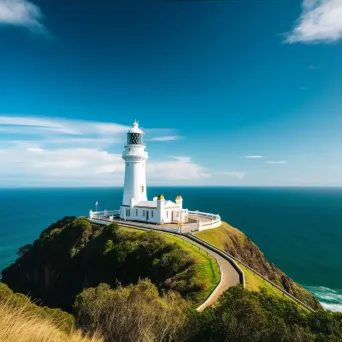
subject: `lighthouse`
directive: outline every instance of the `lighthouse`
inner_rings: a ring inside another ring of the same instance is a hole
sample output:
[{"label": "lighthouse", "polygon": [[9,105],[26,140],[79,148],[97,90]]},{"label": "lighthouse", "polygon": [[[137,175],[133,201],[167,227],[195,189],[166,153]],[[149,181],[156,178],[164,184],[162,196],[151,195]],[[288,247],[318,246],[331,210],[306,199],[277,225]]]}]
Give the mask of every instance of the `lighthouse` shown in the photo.
[{"label": "lighthouse", "polygon": [[152,200],[148,200],[147,196],[146,181],[146,162],[148,158],[144,141],[144,133],[139,127],[136,121],[127,133],[127,141],[122,156],[125,162],[125,170],[123,196],[122,203],[120,209],[120,218],[129,221],[140,221],[158,224],[175,222],[179,223],[188,221],[188,210],[182,208],[182,200],[181,196],[177,196],[176,203],[165,199],[163,195],[156,196]]},{"label": "lighthouse", "polygon": [[130,216],[126,208],[132,208],[139,202],[147,200],[146,177],[146,161],[148,158],[144,141],[144,132],[138,127],[138,123],[134,122],[132,127],[127,134],[127,141],[122,157],[125,161],[125,170],[124,183],[123,196],[121,210],[121,217]]},{"label": "lighthouse", "polygon": [[139,222],[144,223],[144,227],[151,228],[151,224],[158,225],[163,229],[172,231],[187,232],[218,227],[221,223],[221,219],[219,215],[207,213],[194,212],[183,208],[183,197],[179,194],[176,196],[175,201],[168,200],[161,194],[154,196],[152,200],[148,200],[146,184],[146,163],[148,155],[144,141],[144,133],[135,121],[127,133],[127,139],[122,156],[125,163],[125,169],[123,195],[122,202],[119,210],[89,211],[89,219],[94,223],[104,222],[107,224],[112,221],[120,222],[124,220],[136,225],[137,224],[132,222]]}]

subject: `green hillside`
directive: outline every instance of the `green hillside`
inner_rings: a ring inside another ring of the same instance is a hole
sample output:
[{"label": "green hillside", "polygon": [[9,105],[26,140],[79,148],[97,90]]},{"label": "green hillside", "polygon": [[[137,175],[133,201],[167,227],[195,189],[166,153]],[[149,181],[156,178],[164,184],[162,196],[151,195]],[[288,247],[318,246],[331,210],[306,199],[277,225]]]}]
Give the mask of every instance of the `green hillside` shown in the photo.
[{"label": "green hillside", "polygon": [[[196,233],[196,236],[225,251],[248,265],[291,294],[311,307],[315,309],[321,308],[320,304],[314,296],[308,291],[296,283],[274,265],[266,260],[263,254],[257,246],[242,232],[226,223],[223,223],[220,227],[213,229],[203,231]],[[282,292],[268,283],[244,266],[239,264],[245,274],[246,284],[247,289],[255,291],[259,291],[263,289],[275,295],[283,296]]]},{"label": "green hillside", "polygon": [[130,230],[125,228],[121,228],[116,224],[105,226],[93,224],[86,218],[66,217],[53,224],[41,233],[39,238],[31,245],[25,246],[20,249],[20,255],[16,262],[2,271],[2,281],[16,292],[29,293],[34,298],[51,307],[60,307],[70,313],[76,296],[86,288],[96,286],[102,283],[107,283],[113,288],[137,283],[139,279],[150,278],[160,291],[174,290],[184,298],[191,301],[194,306],[201,304],[219,281],[220,276],[218,267],[214,258],[175,237],[160,233],[149,231]]}]

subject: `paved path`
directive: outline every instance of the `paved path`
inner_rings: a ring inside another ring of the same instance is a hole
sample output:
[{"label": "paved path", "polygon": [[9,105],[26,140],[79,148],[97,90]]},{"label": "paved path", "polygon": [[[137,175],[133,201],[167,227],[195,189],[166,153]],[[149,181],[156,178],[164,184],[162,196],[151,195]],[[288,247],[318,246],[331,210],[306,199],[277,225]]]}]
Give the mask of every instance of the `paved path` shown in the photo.
[{"label": "paved path", "polygon": [[184,240],[189,242],[205,251],[216,259],[218,263],[220,270],[221,276],[221,280],[219,284],[212,293],[209,297],[202,305],[197,308],[198,312],[202,310],[208,306],[210,306],[216,302],[217,300],[228,288],[238,284],[240,284],[240,280],[238,272],[235,269],[231,264],[231,263],[215,252],[195,242],[184,236],[178,235],[178,237]]},{"label": "paved path", "polygon": [[[222,256],[206,247],[194,241],[183,235],[176,234],[178,235],[176,236],[200,248],[216,259],[220,269],[221,277],[220,283],[218,285],[204,303],[200,305],[196,310],[201,311],[208,306],[214,304],[221,295],[225,291],[230,287],[235,285],[240,284],[239,274],[229,261],[223,258]],[[127,222],[120,222],[119,224],[123,226],[145,230],[150,230],[154,228],[148,228],[145,226],[139,227],[135,221],[132,225]],[[94,222],[101,224],[110,224],[111,222],[106,221],[102,221],[95,219]],[[155,228],[153,229],[161,232],[174,235],[172,232],[163,231]]]}]

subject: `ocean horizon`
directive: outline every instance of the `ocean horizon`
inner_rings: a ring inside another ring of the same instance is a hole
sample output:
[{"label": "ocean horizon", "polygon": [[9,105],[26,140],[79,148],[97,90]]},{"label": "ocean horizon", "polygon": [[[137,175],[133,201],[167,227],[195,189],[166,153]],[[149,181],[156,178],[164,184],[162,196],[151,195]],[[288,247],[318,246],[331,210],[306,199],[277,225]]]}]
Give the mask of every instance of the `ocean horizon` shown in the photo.
[{"label": "ocean horizon", "polygon": [[[290,277],[313,293],[326,309],[342,312],[342,188],[336,187],[242,187],[184,186],[180,187],[160,186],[147,188],[149,199],[161,193],[168,199],[173,200],[179,193],[183,196],[185,208],[220,214],[223,220],[242,231],[261,249],[267,260],[273,263]],[[32,243],[39,235],[41,231],[57,220],[67,216],[87,216],[90,209],[95,209],[95,202],[99,201],[99,210],[120,208],[123,187],[78,187],[76,188],[0,188],[0,270],[15,261],[18,248],[25,244]]]}]

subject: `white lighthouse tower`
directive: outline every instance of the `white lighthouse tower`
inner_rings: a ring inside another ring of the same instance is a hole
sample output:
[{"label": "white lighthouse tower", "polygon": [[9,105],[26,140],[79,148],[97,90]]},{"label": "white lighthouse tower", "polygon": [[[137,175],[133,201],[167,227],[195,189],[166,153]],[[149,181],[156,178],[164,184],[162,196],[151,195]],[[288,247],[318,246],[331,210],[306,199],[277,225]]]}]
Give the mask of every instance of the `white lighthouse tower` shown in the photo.
[{"label": "white lighthouse tower", "polygon": [[143,227],[151,228],[151,224],[160,225],[161,229],[186,233],[193,231],[206,229],[215,228],[221,225],[221,219],[219,215],[208,213],[203,213],[191,211],[183,208],[183,199],[179,194],[174,201],[166,200],[162,194],[158,196],[153,197],[153,200],[148,200],[147,196],[146,181],[146,162],[148,158],[144,141],[144,132],[138,127],[138,123],[134,122],[132,127],[127,134],[127,141],[122,157],[125,162],[125,171],[123,197],[120,210],[89,211],[89,219],[93,222],[102,224],[107,224],[110,222],[121,222],[118,217],[132,224],[135,222],[141,222],[140,225],[144,223]]},{"label": "white lighthouse tower", "polygon": [[123,152],[122,157],[125,161],[125,172],[124,183],[123,198],[120,213],[120,217],[126,219],[127,216],[130,216],[130,209],[134,207],[137,203],[147,200],[146,177],[146,168],[145,166],[148,156],[144,142],[144,132],[138,127],[138,123],[134,122],[132,127],[127,134],[127,143]]}]

